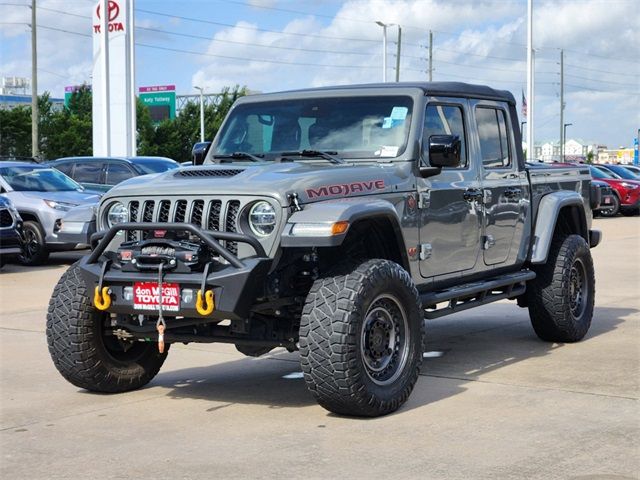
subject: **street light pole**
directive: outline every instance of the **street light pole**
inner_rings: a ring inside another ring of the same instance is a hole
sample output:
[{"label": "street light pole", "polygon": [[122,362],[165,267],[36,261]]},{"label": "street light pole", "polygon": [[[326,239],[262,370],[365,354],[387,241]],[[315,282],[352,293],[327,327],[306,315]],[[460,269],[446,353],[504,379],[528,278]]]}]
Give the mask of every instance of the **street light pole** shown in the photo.
[{"label": "street light pole", "polygon": [[564,123],[563,126],[563,142],[561,145],[561,156],[563,163],[565,160],[565,150],[566,136],[566,132],[567,126],[570,126],[574,124],[570,123]]},{"label": "street light pole", "polygon": [[400,81],[400,71],[401,51],[401,47],[402,29],[400,25],[398,25],[397,47],[396,58],[396,72],[395,81],[398,82]]},{"label": "street light pole", "polygon": [[32,0],[31,9],[31,39],[32,61],[32,75],[31,82],[32,92],[31,105],[32,127],[32,157],[39,157],[39,134],[38,130],[39,118],[38,104],[37,87],[37,34],[36,11],[36,0]]},{"label": "street light pole", "polygon": [[203,96],[204,92],[204,88],[202,87],[194,86],[194,88],[200,91],[200,141],[203,142],[205,141],[204,136],[205,138],[204,131],[204,98]]},{"label": "street light pole", "polygon": [[387,79],[387,27],[392,25],[390,24],[386,24],[380,21],[376,21],[376,24],[383,28],[383,82],[386,83]]}]

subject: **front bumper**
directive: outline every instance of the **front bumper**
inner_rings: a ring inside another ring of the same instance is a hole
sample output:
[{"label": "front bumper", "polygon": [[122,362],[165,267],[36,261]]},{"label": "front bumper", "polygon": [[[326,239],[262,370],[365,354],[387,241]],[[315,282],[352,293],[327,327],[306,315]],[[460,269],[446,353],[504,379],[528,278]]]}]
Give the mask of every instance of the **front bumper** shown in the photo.
[{"label": "front bumper", "polygon": [[60,228],[57,233],[58,241],[64,243],[85,246],[89,246],[91,237],[96,231],[96,225],[94,220],[87,222],[80,222],[66,221],[63,219]]},{"label": "front bumper", "polygon": [[[187,231],[197,236],[209,247],[219,255],[220,260],[212,260],[208,275],[201,272],[182,273],[169,271],[163,275],[163,283],[177,283],[183,293],[185,289],[191,289],[194,293],[199,289],[214,290],[215,310],[205,317],[197,313],[195,293],[189,301],[182,297],[177,311],[168,311],[163,309],[163,317],[174,317],[198,318],[204,321],[217,321],[229,319],[233,321],[246,320],[257,296],[263,291],[266,278],[272,262],[255,238],[240,234],[203,230],[191,224],[173,223],[123,223],[113,227],[108,231],[92,235],[91,244],[98,244],[91,254],[83,258],[78,265],[83,279],[92,298],[95,287],[109,287],[110,291],[111,304],[106,311],[110,313],[156,315],[158,310],[139,310],[134,308],[133,300],[125,300],[124,287],[131,287],[137,282],[158,282],[158,271],[124,271],[105,254],[105,249],[117,233],[122,230],[151,231],[160,229],[170,231]],[[256,256],[240,259],[224,249],[219,240],[239,242],[249,244],[256,251]]]}]

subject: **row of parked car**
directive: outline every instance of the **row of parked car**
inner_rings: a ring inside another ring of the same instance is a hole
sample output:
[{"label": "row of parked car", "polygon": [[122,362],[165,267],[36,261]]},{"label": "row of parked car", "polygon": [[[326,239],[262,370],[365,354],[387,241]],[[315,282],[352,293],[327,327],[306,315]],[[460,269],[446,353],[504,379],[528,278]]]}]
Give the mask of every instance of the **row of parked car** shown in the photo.
[{"label": "row of parked car", "polygon": [[[0,162],[0,222],[0,259],[15,255],[23,265],[37,265],[45,261],[51,252],[70,250],[84,246],[95,229],[95,220],[86,221],[95,217],[95,210],[102,194],[120,182],[142,175],[156,174],[180,167],[176,161],[162,157],[125,157],[121,158],[69,157],[45,163],[8,160]],[[79,216],[83,218],[80,229],[67,219]]]},{"label": "row of parked car", "polygon": [[[36,265],[46,261],[50,252],[69,250],[87,246],[90,237],[95,231],[95,210],[102,194],[118,183],[137,176],[155,174],[177,168],[181,165],[168,158],[158,157],[101,158],[96,157],[69,157],[46,163],[19,161],[0,161],[0,265],[8,255],[17,255],[20,262],[26,265]],[[605,216],[616,216],[619,212],[625,215],[636,215],[640,213],[640,167],[627,165],[590,165],[590,169],[599,205],[593,212]],[[195,144],[193,164],[201,164],[209,144]]]}]

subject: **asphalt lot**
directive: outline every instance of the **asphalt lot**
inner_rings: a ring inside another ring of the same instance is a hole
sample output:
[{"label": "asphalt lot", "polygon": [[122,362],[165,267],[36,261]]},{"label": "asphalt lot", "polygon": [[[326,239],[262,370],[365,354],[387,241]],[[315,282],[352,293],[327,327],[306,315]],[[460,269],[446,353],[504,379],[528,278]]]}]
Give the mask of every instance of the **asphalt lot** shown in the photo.
[{"label": "asphalt lot", "polygon": [[422,375],[408,403],[394,415],[370,420],[336,417],[315,404],[298,373],[297,355],[279,351],[258,359],[246,358],[227,345],[174,345],[160,375],[145,389],[120,395],[97,395],[82,391],[63,380],[50,361],[44,334],[46,308],[53,285],[78,254],[55,254],[47,266],[29,269],[13,265],[5,266],[0,274],[0,475],[5,479],[76,478],[359,478],[510,479],[609,479],[640,478],[640,218],[596,219],[595,223],[604,233],[603,244],[593,250],[597,282],[596,310],[591,331],[583,342],[571,345],[547,344],[535,338],[526,311],[506,301],[430,322]]}]

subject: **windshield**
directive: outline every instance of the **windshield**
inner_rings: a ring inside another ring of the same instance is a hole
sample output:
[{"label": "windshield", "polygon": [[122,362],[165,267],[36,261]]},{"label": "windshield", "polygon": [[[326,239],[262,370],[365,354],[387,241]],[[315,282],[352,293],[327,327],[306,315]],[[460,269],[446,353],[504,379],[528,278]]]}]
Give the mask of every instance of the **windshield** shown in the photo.
[{"label": "windshield", "polygon": [[343,158],[395,158],[405,151],[410,126],[413,102],[409,96],[365,96],[361,97],[298,99],[242,104],[232,110],[213,150],[213,155],[230,155],[237,151],[262,156],[266,160],[273,160],[283,152],[310,150],[333,152]]},{"label": "windshield", "polygon": [[166,171],[177,168],[179,165],[175,162],[171,161],[159,160],[150,160],[142,162],[136,162],[134,166],[144,174],[149,174],[165,172]]},{"label": "windshield", "polygon": [[597,178],[604,179],[602,178],[611,179],[616,179],[616,175],[615,177],[612,173],[605,172],[595,167],[590,167],[591,175],[593,178]]},{"label": "windshield", "polygon": [[14,191],[32,191],[47,192],[70,191],[82,191],[83,189],[80,185],[58,170],[50,168],[42,168],[27,166],[14,166],[8,167],[0,168],[0,175],[11,187]]},{"label": "windshield", "polygon": [[620,177],[624,179],[634,180],[638,180],[640,177],[625,168],[621,166],[613,165],[607,166],[607,168],[611,170]]}]

